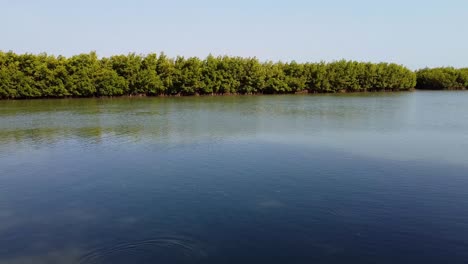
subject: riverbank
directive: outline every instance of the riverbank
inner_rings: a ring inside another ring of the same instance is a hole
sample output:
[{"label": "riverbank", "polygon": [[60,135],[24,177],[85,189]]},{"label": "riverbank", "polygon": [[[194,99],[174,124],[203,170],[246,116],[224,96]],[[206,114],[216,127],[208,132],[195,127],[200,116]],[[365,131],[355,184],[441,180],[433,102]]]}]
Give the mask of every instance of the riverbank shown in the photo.
[{"label": "riverbank", "polygon": [[312,93],[326,93],[397,90],[410,90],[416,86],[416,74],[403,66],[392,63],[376,63],[349,61],[342,60],[329,63],[261,62],[256,58],[220,57],[209,56],[203,60],[195,57],[187,58],[182,57],[170,58],[163,54],[149,54],[144,56],[132,54],[98,58],[97,53],[81,54],[67,58],[62,56],[6,53],[0,52],[0,98],[7,99],[121,96],[176,96],[234,94],[277,94]]},{"label": "riverbank", "polygon": [[126,96],[180,96],[273,94],[334,93],[397,91],[410,91],[414,89],[468,89],[468,69],[440,68],[418,70],[414,72],[401,65],[390,63],[375,63],[340,60],[328,63],[266,62],[261,62],[256,58],[229,57],[225,56],[219,57],[209,56],[203,60],[195,57],[186,58],[182,57],[170,58],[163,54],[135,55],[137,54],[120,55],[99,58],[95,52],[67,57],[42,54],[20,54],[0,52],[0,99],[69,98],[113,97]]},{"label": "riverbank", "polygon": [[23,98],[6,98],[0,99],[0,101],[20,100],[30,100],[49,99],[53,100],[68,99],[101,99],[124,98],[167,98],[190,97],[228,97],[261,96],[274,96],[289,95],[293,96],[298,95],[330,95],[337,94],[335,95],[344,94],[363,94],[386,93],[409,93],[417,91],[422,91],[424,90],[412,89],[407,90],[382,90],[376,91],[372,90],[368,91],[355,91],[321,92],[310,92],[306,91],[291,93],[279,93],[275,94],[257,93],[247,93],[243,94],[239,93],[211,94],[204,94],[182,95],[184,94],[167,95],[163,94],[159,95],[153,95],[141,94],[131,95],[109,96],[102,96],[80,97],[67,96],[65,97],[45,97]]}]

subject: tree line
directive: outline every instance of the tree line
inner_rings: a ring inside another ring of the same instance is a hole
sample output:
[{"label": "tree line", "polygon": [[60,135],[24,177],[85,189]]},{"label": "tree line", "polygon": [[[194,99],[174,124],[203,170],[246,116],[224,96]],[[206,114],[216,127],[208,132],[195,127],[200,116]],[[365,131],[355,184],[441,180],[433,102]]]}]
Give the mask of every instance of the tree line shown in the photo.
[{"label": "tree line", "polygon": [[[164,54],[152,54],[144,55],[130,54],[99,58],[95,52],[68,57],[43,54],[16,54],[12,52],[0,52],[0,98],[83,97],[135,95],[146,95],[150,96],[167,95],[251,94],[282,94],[307,92],[312,93],[356,92],[365,91],[396,91],[413,89],[416,85],[416,80],[420,81],[417,88],[440,87],[429,84],[439,78],[434,69],[426,69],[414,72],[403,66],[391,63],[373,63],[342,60],[328,63],[261,62],[256,58],[249,58],[222,56],[215,57],[211,55],[202,60],[196,57],[187,58],[183,57],[170,58]],[[453,76],[445,71],[463,72],[461,70],[444,68],[442,76]],[[463,79],[466,88],[466,75],[458,74],[455,83]],[[452,83],[446,84],[442,87],[452,87]]]},{"label": "tree line", "polygon": [[417,89],[440,90],[455,90],[468,89],[468,68],[456,69],[452,67],[442,67],[438,68],[427,68],[416,71],[417,77]]}]

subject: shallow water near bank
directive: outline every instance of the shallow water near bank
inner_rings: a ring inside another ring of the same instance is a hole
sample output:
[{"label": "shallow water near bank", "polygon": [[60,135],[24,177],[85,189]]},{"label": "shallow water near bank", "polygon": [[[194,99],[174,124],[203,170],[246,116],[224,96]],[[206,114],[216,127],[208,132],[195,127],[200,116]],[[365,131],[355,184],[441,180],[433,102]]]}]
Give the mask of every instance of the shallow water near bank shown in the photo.
[{"label": "shallow water near bank", "polygon": [[466,263],[468,253],[468,91],[324,95],[85,99],[0,101],[0,263],[272,263]]}]

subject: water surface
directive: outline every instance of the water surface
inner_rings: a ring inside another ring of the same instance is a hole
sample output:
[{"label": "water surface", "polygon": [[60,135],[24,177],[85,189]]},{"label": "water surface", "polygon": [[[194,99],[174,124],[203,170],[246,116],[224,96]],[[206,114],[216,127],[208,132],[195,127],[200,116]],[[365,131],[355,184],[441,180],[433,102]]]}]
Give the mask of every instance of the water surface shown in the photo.
[{"label": "water surface", "polygon": [[468,254],[468,92],[415,92],[401,93],[301,96],[247,96],[164,98],[75,99],[65,100],[0,101],[0,264],[37,263],[291,263],[467,263]]}]

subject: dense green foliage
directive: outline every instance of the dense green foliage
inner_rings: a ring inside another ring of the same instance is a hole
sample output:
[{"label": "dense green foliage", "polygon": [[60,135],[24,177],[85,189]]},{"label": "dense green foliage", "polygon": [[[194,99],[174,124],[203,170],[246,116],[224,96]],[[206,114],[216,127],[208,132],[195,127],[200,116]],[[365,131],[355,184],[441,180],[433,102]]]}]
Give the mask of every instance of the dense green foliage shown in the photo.
[{"label": "dense green foliage", "polygon": [[0,98],[74,97],[112,96],[131,95],[162,95],[249,94],[279,94],[304,92],[319,93],[329,93],[347,91],[361,91],[406,90],[414,88],[416,81],[415,73],[404,67],[396,64],[380,63],[376,64],[342,60],[330,63],[261,62],[255,58],[223,57],[208,56],[206,59],[178,57],[174,59],[163,55],[151,54],[144,56],[134,54],[113,56],[106,58],[100,58],[94,53],[76,55],[69,58],[60,56],[6,53],[0,51]]},{"label": "dense green foliage", "polygon": [[442,90],[453,90],[468,89],[468,68],[458,69],[451,67],[445,67],[443,68],[433,68],[431,69],[427,68],[420,70],[416,72],[417,76],[417,89]]}]

